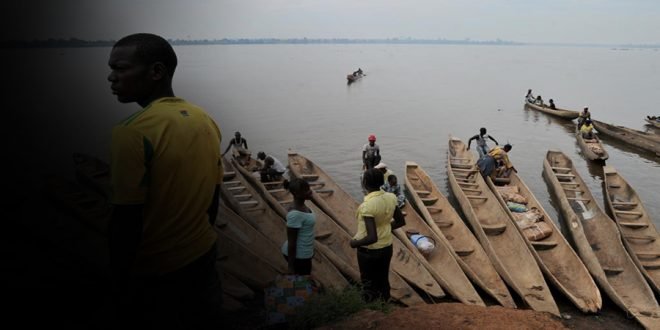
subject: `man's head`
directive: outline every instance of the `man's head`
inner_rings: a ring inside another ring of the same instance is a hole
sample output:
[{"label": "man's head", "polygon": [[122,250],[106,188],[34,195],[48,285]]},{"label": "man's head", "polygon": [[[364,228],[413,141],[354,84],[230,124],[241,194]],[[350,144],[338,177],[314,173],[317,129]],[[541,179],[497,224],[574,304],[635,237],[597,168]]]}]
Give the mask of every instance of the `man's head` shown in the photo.
[{"label": "man's head", "polygon": [[264,165],[265,167],[269,167],[274,165],[274,159],[272,157],[268,156],[264,159]]},{"label": "man's head", "polygon": [[589,125],[592,123],[592,120],[588,119],[586,119],[585,122],[588,126]]},{"label": "man's head", "polygon": [[262,160],[263,160],[267,157],[266,156],[265,152],[261,151],[260,150],[257,154],[257,159]]},{"label": "man's head", "polygon": [[506,145],[505,143],[503,150],[504,148],[504,151],[508,152],[512,149],[512,145],[508,143]]},{"label": "man's head", "polygon": [[392,174],[389,177],[388,175],[388,180],[387,180],[390,186],[394,186],[398,184],[397,183],[398,179],[397,179],[396,175]]},{"label": "man's head", "polygon": [[487,129],[483,127],[481,128],[480,129],[480,135],[485,135],[487,133]]},{"label": "man's head", "polygon": [[177,57],[171,45],[164,38],[152,34],[140,33],[127,36],[116,42],[112,49],[108,64],[112,70],[108,77],[113,93],[117,95],[118,100],[123,103],[137,102],[144,106],[155,97],[161,97],[163,93],[171,92],[171,83],[177,63]]},{"label": "man's head", "polygon": [[588,107],[584,107],[583,110],[583,112],[588,112],[589,111]]},{"label": "man's head", "polygon": [[237,131],[235,133],[235,138],[236,142],[240,143],[241,137],[241,133]]},{"label": "man's head", "polygon": [[373,145],[375,143],[376,139],[375,135],[372,134],[368,136],[368,140],[371,145]]}]

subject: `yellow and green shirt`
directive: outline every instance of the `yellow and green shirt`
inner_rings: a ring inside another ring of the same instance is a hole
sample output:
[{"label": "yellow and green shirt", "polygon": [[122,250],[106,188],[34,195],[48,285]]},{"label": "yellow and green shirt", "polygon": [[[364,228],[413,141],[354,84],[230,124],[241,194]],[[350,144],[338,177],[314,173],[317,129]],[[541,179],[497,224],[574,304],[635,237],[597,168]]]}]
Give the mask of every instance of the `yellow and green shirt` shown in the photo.
[{"label": "yellow and green shirt", "polygon": [[364,217],[370,217],[374,218],[376,226],[378,241],[365,247],[369,249],[378,249],[386,247],[392,244],[391,222],[397,202],[397,198],[394,194],[381,191],[376,191],[370,193],[364,197],[364,202],[358,207],[357,214],[357,233],[353,238],[357,240],[361,239],[367,236],[366,227]]},{"label": "yellow and green shirt", "polygon": [[492,157],[496,160],[498,161],[502,161],[507,169],[513,167],[512,163],[510,161],[507,153],[503,148],[499,146],[496,146],[490,150],[488,154],[488,155]]},{"label": "yellow and green shirt", "polygon": [[134,270],[135,274],[154,275],[167,273],[183,267],[209,251],[218,237],[209,221],[207,211],[211,203],[216,185],[222,182],[223,173],[220,150],[221,133],[216,124],[203,109],[177,97],[166,97],[154,101],[142,110],[127,118],[114,127],[112,135],[112,147],[111,168],[113,192],[112,203],[116,205],[143,205],[143,234],[137,254]]}]

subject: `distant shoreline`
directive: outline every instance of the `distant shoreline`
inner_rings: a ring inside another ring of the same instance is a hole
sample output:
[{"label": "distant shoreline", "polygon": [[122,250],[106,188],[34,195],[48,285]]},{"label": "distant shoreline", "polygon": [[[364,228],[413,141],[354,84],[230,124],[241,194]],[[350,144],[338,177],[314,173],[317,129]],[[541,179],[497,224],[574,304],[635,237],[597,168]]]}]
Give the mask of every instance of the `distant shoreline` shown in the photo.
[{"label": "distant shoreline", "polygon": [[[466,39],[462,40],[436,39],[393,38],[381,39],[349,39],[341,38],[323,39],[291,38],[287,39],[269,38],[250,39],[246,38],[228,39],[167,39],[174,45],[263,45],[286,44],[302,45],[307,44],[393,44],[416,45],[475,45],[498,46],[549,46],[572,47],[604,47],[624,50],[636,48],[649,49],[660,49],[660,44],[600,44],[578,43],[527,43],[512,41],[498,40],[483,41]],[[111,47],[117,41],[113,40],[85,40],[74,38],[69,39],[23,40],[10,40],[0,41],[0,49],[48,48],[77,48],[100,47]]]}]

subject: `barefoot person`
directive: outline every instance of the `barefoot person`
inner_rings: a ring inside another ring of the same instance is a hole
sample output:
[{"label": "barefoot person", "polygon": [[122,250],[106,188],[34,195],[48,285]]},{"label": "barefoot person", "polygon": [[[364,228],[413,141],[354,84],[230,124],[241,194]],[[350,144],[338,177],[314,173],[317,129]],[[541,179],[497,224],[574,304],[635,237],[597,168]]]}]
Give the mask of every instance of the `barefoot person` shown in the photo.
[{"label": "barefoot person", "polygon": [[382,172],[376,169],[370,169],[365,172],[363,176],[364,185],[369,193],[364,197],[364,201],[359,207],[357,213],[357,233],[350,242],[350,246],[357,249],[358,266],[360,271],[363,288],[363,296],[366,301],[372,301],[379,299],[387,301],[390,297],[390,287],[389,280],[390,262],[393,254],[392,243],[392,230],[405,225],[405,220],[401,211],[397,206],[397,199],[395,195],[383,191],[379,189],[384,183],[384,178]]},{"label": "barefoot person", "polygon": [[175,96],[172,87],[172,80],[177,63],[176,53],[166,40],[156,35],[140,33],[121,38],[112,48],[108,64],[111,70],[108,79],[113,93],[121,103],[136,103],[142,108],[114,127],[112,134],[111,163],[113,196],[111,201],[114,206],[109,228],[110,266],[117,328],[167,328],[177,323],[182,328],[218,327],[221,304],[220,278],[216,269],[216,246],[217,234],[213,228],[218,208],[219,186],[223,177],[220,150],[221,135],[217,125],[203,109]]}]

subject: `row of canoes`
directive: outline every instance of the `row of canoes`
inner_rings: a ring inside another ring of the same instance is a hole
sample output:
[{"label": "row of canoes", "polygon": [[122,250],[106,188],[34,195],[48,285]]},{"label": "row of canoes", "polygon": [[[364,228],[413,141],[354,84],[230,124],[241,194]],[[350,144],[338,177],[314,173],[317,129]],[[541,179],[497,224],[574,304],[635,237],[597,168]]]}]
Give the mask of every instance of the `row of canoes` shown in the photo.
[{"label": "row of canoes", "polygon": [[[637,148],[654,154],[660,157],[660,135],[658,134],[644,132],[629,128],[609,124],[596,120],[592,120],[594,127],[599,133]],[[576,138],[584,156],[590,160],[597,160],[604,161],[609,157],[599,137],[595,135],[593,139],[587,140],[583,139],[579,131],[576,131]],[[565,119],[571,120],[579,117],[579,112],[565,109],[552,109],[525,101],[526,107]],[[660,125],[653,120],[645,119],[648,122],[656,127]]]},{"label": "row of canoes", "polygon": [[[450,138],[447,165],[450,186],[472,230],[466,225],[421,166],[410,161],[405,164],[405,185],[408,201],[405,211],[407,225],[396,232],[390,278],[392,297],[409,306],[447,294],[459,301],[470,304],[485,305],[472,283],[506,307],[516,307],[505,283],[531,308],[558,315],[559,311],[543,275],[583,312],[597,312],[602,305],[600,293],[589,272],[609,297],[648,328],[656,328],[660,316],[655,298],[644,278],[660,293],[660,244],[657,232],[634,190],[610,167],[606,167],[607,202],[616,225],[598,207],[568,158],[559,152],[549,152],[544,162],[544,175],[568,225],[577,253],[573,250],[547,213],[518,176],[514,173],[510,181],[527,200],[530,208],[538,208],[552,230],[550,235],[534,242],[526,237],[494,183],[478,174],[473,156],[459,139]],[[287,270],[278,248],[286,238],[285,220],[286,207],[293,199],[280,182],[262,183],[234,160],[226,159],[221,208],[216,224],[223,241],[220,254],[232,283],[245,283],[253,287],[262,287],[274,276]],[[313,274],[323,286],[339,288],[349,285],[346,279],[360,280],[355,252],[348,243],[355,231],[354,213],[358,203],[312,161],[292,151],[287,155],[292,176],[307,180],[313,188],[313,204],[307,203],[317,215],[316,241]],[[77,155],[78,175],[90,182],[108,182],[104,165],[91,157]],[[430,255],[421,254],[406,237],[404,230],[414,230],[434,239],[437,248]],[[245,295],[237,284],[229,287]],[[246,259],[255,261],[250,265],[244,265]]]}]

